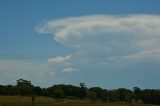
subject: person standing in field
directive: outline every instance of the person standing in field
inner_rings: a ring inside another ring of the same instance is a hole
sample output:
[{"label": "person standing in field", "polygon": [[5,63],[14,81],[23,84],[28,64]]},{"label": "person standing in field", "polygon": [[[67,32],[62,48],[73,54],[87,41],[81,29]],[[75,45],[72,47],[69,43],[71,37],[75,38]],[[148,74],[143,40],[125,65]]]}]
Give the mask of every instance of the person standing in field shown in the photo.
[{"label": "person standing in field", "polygon": [[32,106],[34,105],[35,98],[32,94]]}]

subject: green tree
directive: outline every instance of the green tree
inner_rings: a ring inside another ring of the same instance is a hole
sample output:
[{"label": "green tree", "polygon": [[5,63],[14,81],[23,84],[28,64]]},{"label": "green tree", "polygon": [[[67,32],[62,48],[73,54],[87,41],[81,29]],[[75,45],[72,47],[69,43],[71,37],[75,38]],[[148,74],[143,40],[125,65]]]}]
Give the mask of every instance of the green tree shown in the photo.
[{"label": "green tree", "polygon": [[103,102],[104,100],[104,102],[109,100],[109,94],[108,90],[104,89],[103,89],[101,93],[100,98]]},{"label": "green tree", "polygon": [[64,93],[62,89],[56,89],[54,92],[54,98],[57,99],[63,99],[64,97]]},{"label": "green tree", "polygon": [[101,98],[102,90],[103,92],[102,88],[98,87],[91,87],[93,88],[89,88],[89,92],[90,91],[94,92],[99,99]]},{"label": "green tree", "polygon": [[91,101],[95,101],[98,100],[97,94],[95,92],[91,91],[88,92],[88,97]]},{"label": "green tree", "polygon": [[137,87],[133,87],[133,94],[136,101],[137,102],[142,99],[142,90],[141,89]]},{"label": "green tree", "polygon": [[17,82],[17,86],[18,94],[21,95],[31,95],[33,91],[33,86],[30,81],[29,81],[22,79],[18,79]]},{"label": "green tree", "polygon": [[42,96],[43,94],[43,92],[41,88],[37,86],[35,87],[33,87],[33,92],[35,95]]},{"label": "green tree", "polygon": [[82,99],[86,97],[87,95],[87,91],[85,83],[80,83],[80,99]]}]

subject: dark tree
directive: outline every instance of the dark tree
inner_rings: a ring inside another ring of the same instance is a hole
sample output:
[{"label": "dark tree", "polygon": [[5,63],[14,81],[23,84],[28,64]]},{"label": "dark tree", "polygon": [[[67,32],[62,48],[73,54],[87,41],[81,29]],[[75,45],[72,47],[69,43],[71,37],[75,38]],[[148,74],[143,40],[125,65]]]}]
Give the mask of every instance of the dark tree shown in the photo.
[{"label": "dark tree", "polygon": [[85,83],[80,83],[80,99],[82,99],[86,97],[87,95],[87,91]]},{"label": "dark tree", "polygon": [[95,92],[91,91],[90,92],[89,90],[87,98],[88,97],[91,101],[95,101],[99,99],[98,98]]},{"label": "dark tree", "polygon": [[20,79],[18,80],[17,81],[17,86],[18,94],[21,95],[31,95],[33,91],[33,87],[30,81],[24,80],[25,79]]},{"label": "dark tree", "polygon": [[137,102],[142,99],[142,93],[141,89],[137,87],[133,87],[133,92],[134,96],[133,94],[135,101],[136,99],[136,103]]},{"label": "dark tree", "polygon": [[54,92],[54,98],[57,99],[63,99],[64,97],[64,93],[62,89],[56,89]]},{"label": "dark tree", "polygon": [[105,102],[105,101],[109,101],[109,91],[105,89],[103,89],[100,96],[100,99]]},{"label": "dark tree", "polygon": [[94,92],[98,98],[101,98],[102,92],[103,91],[102,88],[98,87],[91,87],[93,88],[89,88],[89,92]]},{"label": "dark tree", "polygon": [[33,92],[35,95],[42,96],[43,94],[43,92],[41,88],[37,86],[35,87],[33,87]]},{"label": "dark tree", "polygon": [[[140,102],[147,104],[156,104],[160,105],[160,89],[145,89],[141,90],[140,88],[136,87],[133,88],[133,91],[130,90],[125,88],[122,88],[110,90],[103,89],[99,87],[95,87],[89,88],[86,87],[85,83],[80,83],[80,87],[71,85],[63,85],[65,84],[54,85],[50,87],[46,88],[43,88],[43,89],[37,86],[33,86],[30,81],[24,80],[25,79],[20,79],[18,80],[17,81],[17,85],[0,85],[0,95],[20,95],[27,96],[31,95],[44,96],[48,96],[53,97],[57,99],[69,98],[70,99],[89,99],[93,101],[100,100],[104,101],[115,102],[132,103],[131,100],[135,100],[136,102]],[[33,101],[35,100],[33,99],[32,99]]]},{"label": "dark tree", "polygon": [[130,102],[132,99],[132,95],[133,95],[132,91],[125,88],[120,88],[117,90],[118,96],[119,101]]}]

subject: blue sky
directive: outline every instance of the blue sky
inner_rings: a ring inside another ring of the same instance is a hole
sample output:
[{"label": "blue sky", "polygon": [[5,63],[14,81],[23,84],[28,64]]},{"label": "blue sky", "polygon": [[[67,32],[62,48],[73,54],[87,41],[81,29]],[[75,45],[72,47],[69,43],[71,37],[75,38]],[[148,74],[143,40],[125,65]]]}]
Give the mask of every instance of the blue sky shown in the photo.
[{"label": "blue sky", "polygon": [[110,89],[113,88],[125,87],[130,88],[137,86],[143,88],[159,88],[158,82],[160,79],[160,60],[159,62],[160,52],[159,44],[160,38],[159,32],[160,24],[160,1],[156,0],[142,0],[138,1],[128,0],[100,0],[42,0],[13,0],[15,1],[7,0],[0,0],[0,76],[0,84],[15,84],[17,79],[22,78],[32,81],[32,83],[43,87],[47,87],[51,85],[60,83],[77,85],[81,82],[85,82],[89,87],[94,86],[98,86]]}]

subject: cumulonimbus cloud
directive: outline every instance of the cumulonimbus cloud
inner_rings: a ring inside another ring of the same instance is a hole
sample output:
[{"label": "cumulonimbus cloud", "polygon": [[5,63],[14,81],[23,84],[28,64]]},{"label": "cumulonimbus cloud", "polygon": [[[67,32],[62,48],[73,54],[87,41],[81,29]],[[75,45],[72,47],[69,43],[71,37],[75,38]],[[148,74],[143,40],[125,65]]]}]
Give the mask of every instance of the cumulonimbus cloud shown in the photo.
[{"label": "cumulonimbus cloud", "polygon": [[[54,40],[67,47],[72,47],[77,49],[68,60],[70,60],[69,66],[73,66],[77,63],[78,64],[86,64],[86,63],[94,65],[98,63],[106,63],[106,65],[110,61],[121,59],[142,59],[147,58],[160,57],[160,15],[127,15],[123,16],[117,15],[92,15],[90,16],[72,17],[61,19],[48,21],[36,27],[36,31],[40,33],[46,33],[53,34]],[[50,60],[56,61],[58,58],[58,61],[65,61],[65,59],[56,57],[56,58]]]},{"label": "cumulonimbus cloud", "polygon": [[[92,16],[71,17],[62,19],[47,21],[49,22],[42,23],[36,27],[36,31],[40,33],[47,33],[52,35],[55,41],[65,46],[63,47],[76,48],[74,51],[66,55],[59,55],[56,57],[50,58],[46,61],[41,62],[37,61],[13,60],[6,60],[0,59],[0,73],[1,81],[5,83],[7,77],[7,83],[22,77],[23,78],[32,80],[36,80],[35,82],[44,84],[41,80],[49,80],[54,77],[53,81],[57,80],[58,82],[61,78],[61,73],[63,78],[66,74],[64,73],[79,72],[80,76],[80,80],[85,77],[90,78],[89,76],[91,72],[96,72],[94,71],[100,70],[107,71],[107,76],[106,73],[100,74],[108,81],[112,80],[112,76],[109,80],[106,76],[109,78],[112,73],[114,77],[115,75],[115,70],[120,70],[121,67],[128,70],[135,70],[128,77],[135,79],[138,77],[132,75],[132,74],[139,75],[139,70],[144,70],[139,77],[140,80],[144,74],[148,71],[145,70],[151,70],[150,73],[157,73],[153,75],[156,82],[159,77],[159,72],[160,44],[160,15],[127,15],[123,16],[117,15],[90,15]],[[150,62],[145,65],[137,63],[138,61],[143,62]],[[133,67],[127,66],[132,64],[134,63]],[[157,67],[153,71],[151,67]],[[109,74],[108,70],[114,72]],[[118,75],[122,73],[116,71]],[[74,79],[78,80],[77,75]],[[90,73],[87,75],[86,70]],[[100,73],[96,73],[97,76]],[[101,76],[97,78],[99,80]],[[85,70],[82,72],[78,71]],[[68,75],[73,75],[72,73]],[[121,80],[120,78],[116,80]],[[124,81],[128,81],[128,79]],[[92,79],[95,80],[95,78]]]}]

